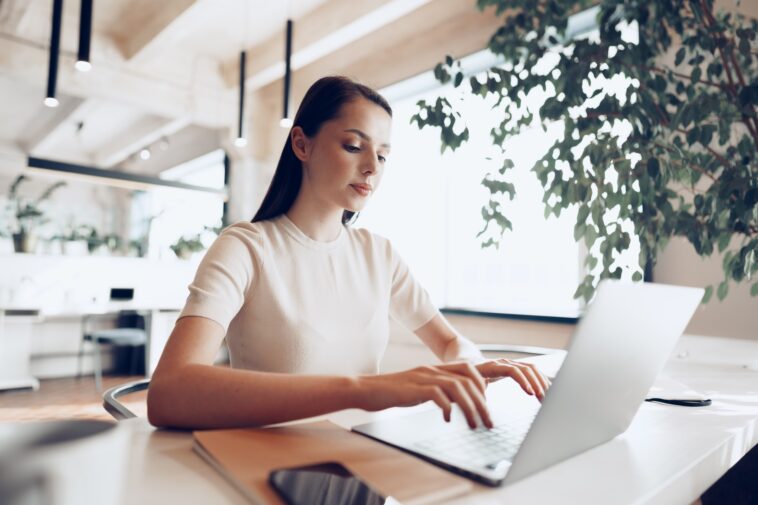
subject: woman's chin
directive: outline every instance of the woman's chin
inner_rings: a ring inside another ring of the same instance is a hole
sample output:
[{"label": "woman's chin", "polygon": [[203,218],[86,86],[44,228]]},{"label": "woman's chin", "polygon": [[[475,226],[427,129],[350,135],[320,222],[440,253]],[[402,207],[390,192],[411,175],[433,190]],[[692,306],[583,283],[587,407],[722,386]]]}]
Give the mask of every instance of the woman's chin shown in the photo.
[{"label": "woman's chin", "polygon": [[353,200],[345,203],[343,207],[346,211],[355,212],[359,212],[365,209],[367,203],[369,199],[363,198],[359,200]]}]

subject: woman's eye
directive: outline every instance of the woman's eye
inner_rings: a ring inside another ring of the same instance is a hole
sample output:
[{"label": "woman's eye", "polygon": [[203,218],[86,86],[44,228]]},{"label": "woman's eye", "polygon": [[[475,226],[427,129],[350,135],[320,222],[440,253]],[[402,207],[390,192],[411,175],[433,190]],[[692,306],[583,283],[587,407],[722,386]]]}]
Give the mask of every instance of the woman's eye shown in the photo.
[{"label": "woman's eye", "polygon": [[378,158],[382,163],[386,162],[386,158],[383,156],[379,156]]},{"label": "woman's eye", "polygon": [[356,146],[348,145],[344,145],[344,147],[347,151],[352,152],[356,152],[360,150],[360,148]]}]

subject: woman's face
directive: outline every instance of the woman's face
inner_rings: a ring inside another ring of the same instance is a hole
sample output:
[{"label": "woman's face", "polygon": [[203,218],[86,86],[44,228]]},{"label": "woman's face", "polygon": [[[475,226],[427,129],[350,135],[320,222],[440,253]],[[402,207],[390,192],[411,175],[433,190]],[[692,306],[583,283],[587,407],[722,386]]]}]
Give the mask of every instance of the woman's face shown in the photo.
[{"label": "woman's face", "polygon": [[303,185],[312,195],[326,205],[357,212],[364,208],[368,200],[379,186],[390,149],[391,117],[383,108],[366,99],[360,98],[342,105],[339,116],[322,124],[318,133],[311,138],[306,137],[298,126],[291,132],[293,148],[297,157],[303,162]]}]

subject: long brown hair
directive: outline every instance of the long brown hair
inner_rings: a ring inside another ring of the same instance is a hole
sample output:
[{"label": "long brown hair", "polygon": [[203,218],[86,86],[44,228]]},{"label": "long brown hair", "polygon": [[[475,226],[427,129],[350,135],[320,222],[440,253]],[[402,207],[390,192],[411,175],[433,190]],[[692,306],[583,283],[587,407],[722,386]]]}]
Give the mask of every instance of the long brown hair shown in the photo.
[{"label": "long brown hair", "polygon": [[[292,127],[299,126],[309,138],[315,137],[323,123],[338,116],[343,105],[361,97],[367,99],[380,106],[392,117],[392,109],[386,100],[374,90],[347,77],[341,76],[327,76],[316,81],[307,91],[296,113]],[[259,209],[253,218],[252,222],[272,219],[287,212],[293,204],[300,189],[303,175],[302,162],[295,156],[291,142],[289,133],[270,186]],[[344,210],[342,218],[343,225],[350,224],[356,214],[352,211]]]}]

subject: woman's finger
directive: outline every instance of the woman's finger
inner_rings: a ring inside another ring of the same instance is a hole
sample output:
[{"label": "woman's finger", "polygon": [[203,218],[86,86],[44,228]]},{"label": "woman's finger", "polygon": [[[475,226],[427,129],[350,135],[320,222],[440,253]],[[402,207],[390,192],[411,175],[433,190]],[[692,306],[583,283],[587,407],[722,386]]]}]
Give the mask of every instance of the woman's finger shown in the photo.
[{"label": "woman's finger", "polygon": [[522,389],[528,394],[535,395],[535,392],[524,374],[517,366],[510,364],[498,363],[498,367],[501,372],[501,375],[507,375],[517,382]]},{"label": "woman's finger", "polygon": [[549,379],[541,372],[537,366],[532,363],[523,363],[526,365],[533,370],[533,371],[540,382],[546,392],[550,385]]},{"label": "woman's finger", "polygon": [[476,428],[477,424],[476,409],[474,402],[469,396],[467,392],[457,378],[446,377],[441,374],[438,379],[438,383],[450,399],[460,406],[470,428]]},{"label": "woman's finger", "polygon": [[439,386],[433,386],[425,386],[424,391],[425,395],[439,406],[443,412],[443,417],[446,422],[450,422],[451,417],[452,405],[447,396]]},{"label": "woman's finger", "polygon": [[461,366],[465,373],[471,373],[472,368],[474,371],[474,379],[468,375],[451,372],[447,367],[443,369],[451,378],[462,384],[466,392],[474,403],[477,412],[484,425],[488,427],[492,427],[491,417],[487,406],[485,397],[486,385],[483,379],[474,366],[468,363],[462,363]]},{"label": "woman's finger", "polygon": [[514,363],[513,366],[517,367],[524,375],[527,380],[532,388],[535,392],[538,399],[541,400],[544,398],[545,390],[537,375],[538,375],[533,369],[526,364],[522,363]]},{"label": "woman's finger", "polygon": [[442,365],[438,368],[448,371],[451,371],[455,373],[469,378],[474,381],[480,392],[484,394],[486,390],[486,381],[477,368],[469,362],[460,362],[458,363],[453,363]]},{"label": "woman's finger", "polygon": [[473,379],[463,378],[460,382],[467,390],[470,397],[474,402],[479,416],[483,423],[488,428],[492,428],[494,425],[489,410],[487,406],[485,397],[482,391],[479,390]]}]

